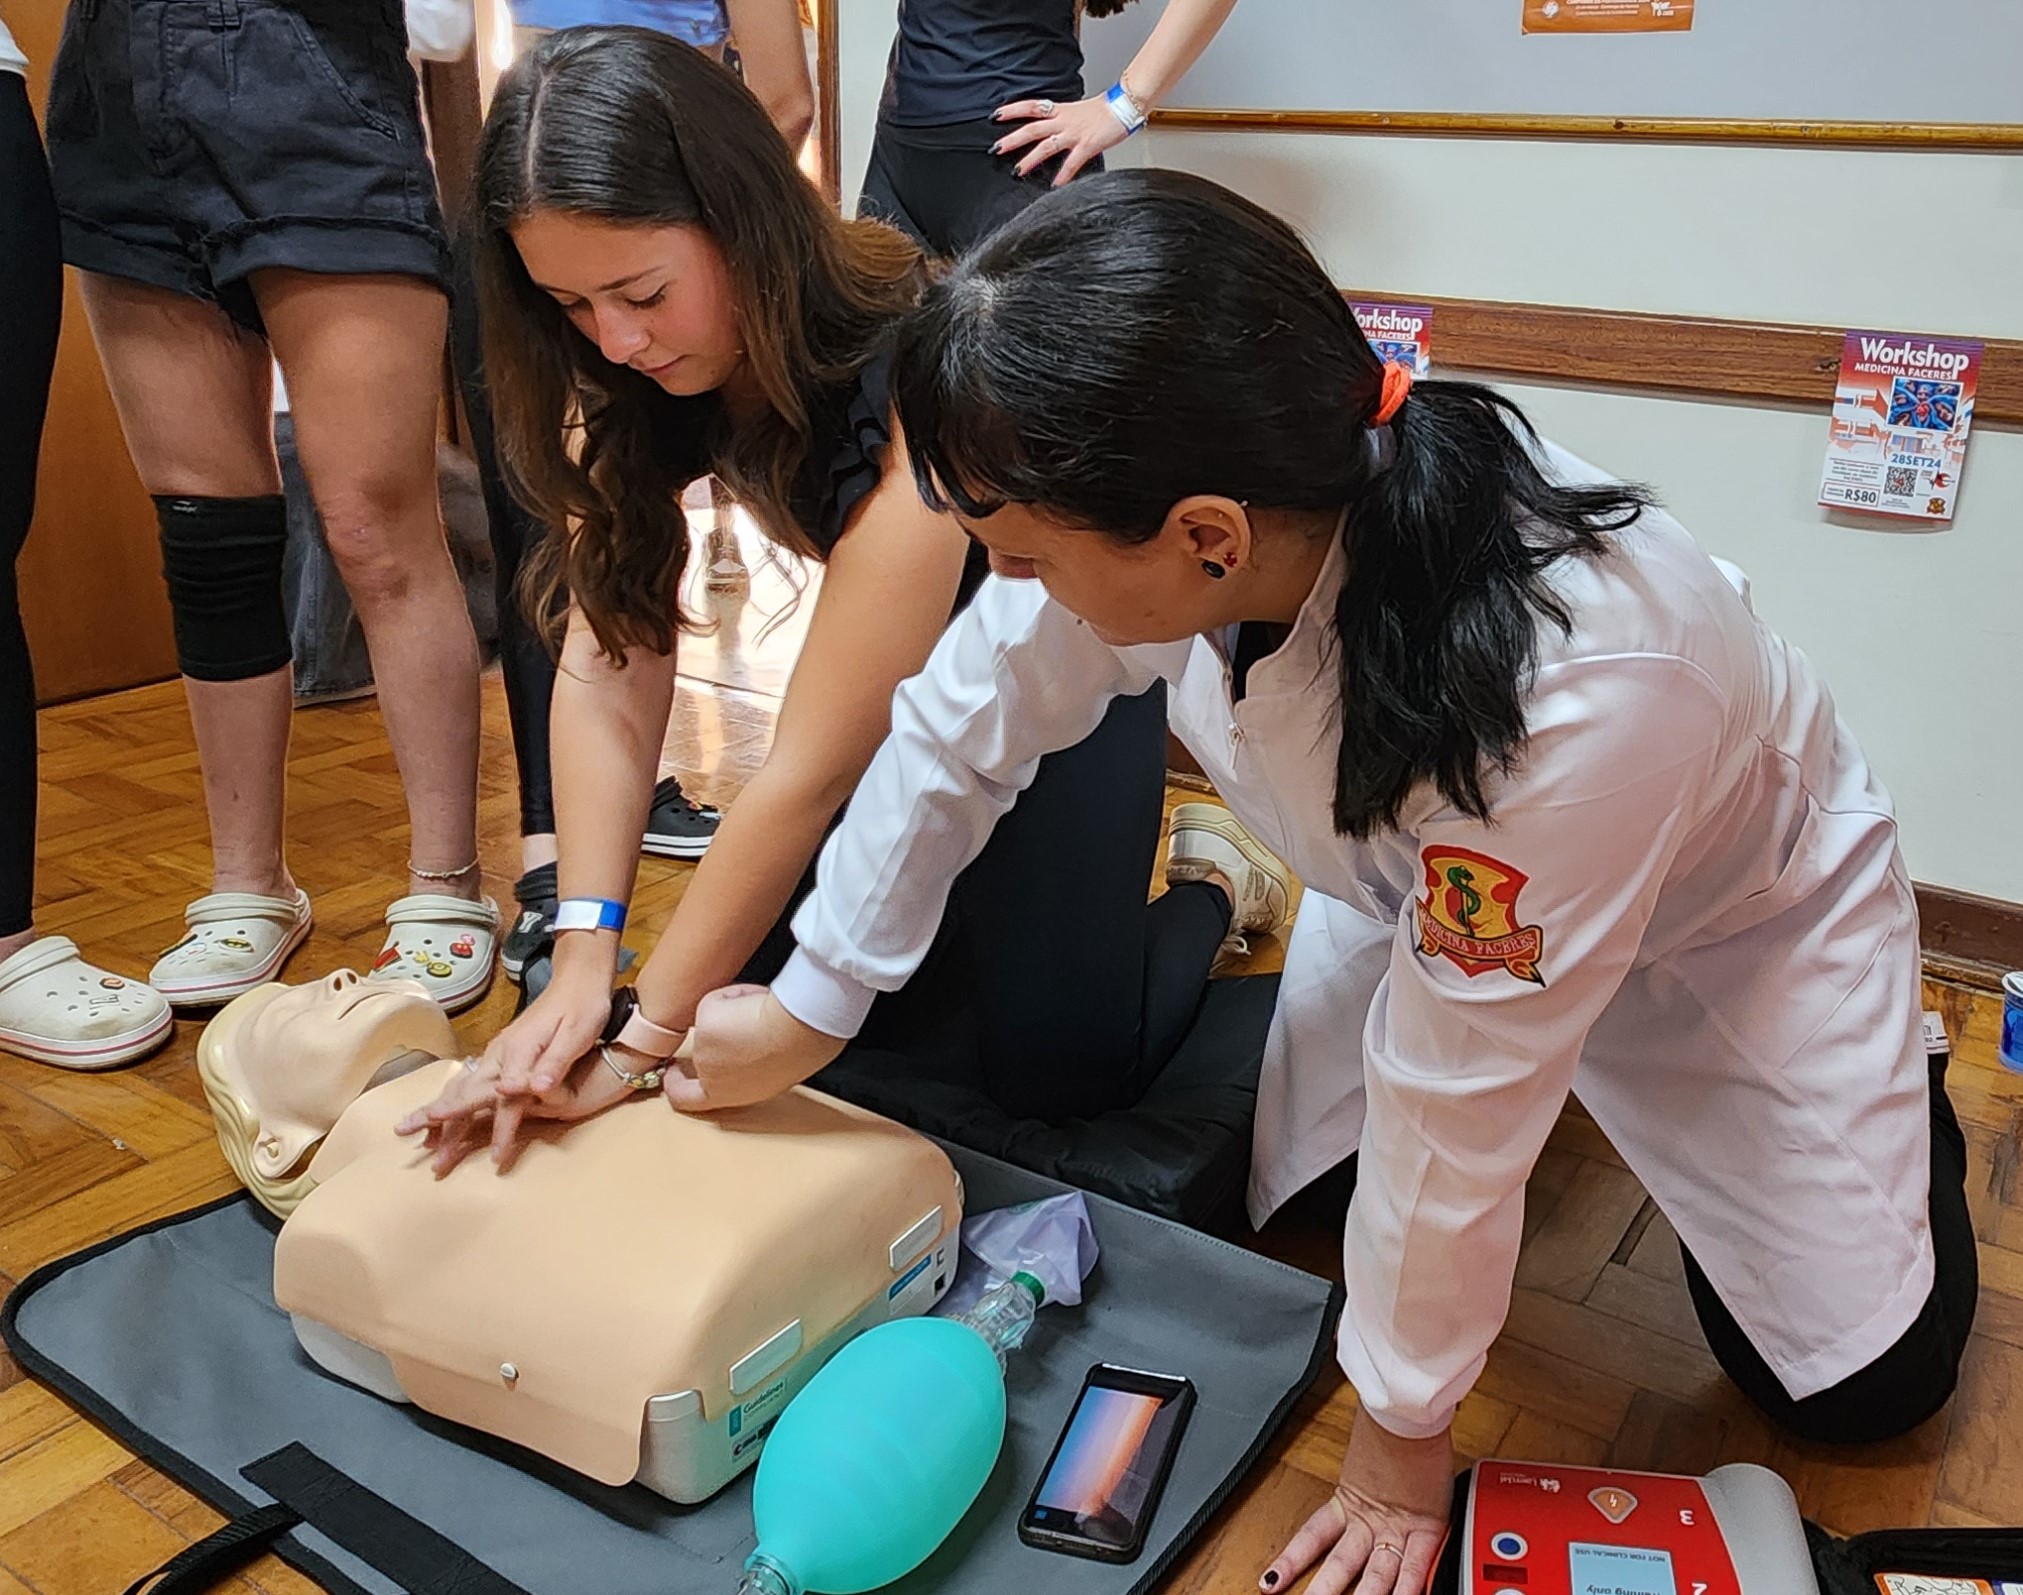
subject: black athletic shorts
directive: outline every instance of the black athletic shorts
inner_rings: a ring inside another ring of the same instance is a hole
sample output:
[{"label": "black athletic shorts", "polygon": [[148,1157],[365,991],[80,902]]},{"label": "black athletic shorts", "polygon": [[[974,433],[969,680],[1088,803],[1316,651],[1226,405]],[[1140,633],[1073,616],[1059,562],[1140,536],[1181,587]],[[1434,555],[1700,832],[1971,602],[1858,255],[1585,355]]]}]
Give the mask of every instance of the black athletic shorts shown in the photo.
[{"label": "black athletic shorts", "polygon": [[334,274],[405,273],[448,287],[450,265],[399,0],[72,0],[54,70],[45,126],[67,261],[83,270],[130,279],[217,303],[241,325],[260,330],[248,275],[264,267],[285,267]]}]

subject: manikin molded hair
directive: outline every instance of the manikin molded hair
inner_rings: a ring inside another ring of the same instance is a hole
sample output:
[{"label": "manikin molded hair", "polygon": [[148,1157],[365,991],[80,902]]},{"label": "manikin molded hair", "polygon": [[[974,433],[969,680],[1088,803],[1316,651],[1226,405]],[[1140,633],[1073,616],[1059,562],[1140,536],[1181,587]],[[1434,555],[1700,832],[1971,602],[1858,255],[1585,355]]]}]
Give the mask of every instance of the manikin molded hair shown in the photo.
[{"label": "manikin molded hair", "polygon": [[1362,838],[1395,823],[1412,790],[1428,780],[1462,813],[1490,818],[1485,779],[1520,756],[1539,617],[1564,628],[1571,620],[1546,578],[1555,560],[1598,555],[1652,500],[1630,484],[1560,486],[1540,472],[1531,426],[1509,401],[1477,384],[1419,381],[1389,426],[1389,447],[1371,447],[1384,368],[1325,272],[1288,224],[1219,185],[1181,172],[1133,169],[1085,179],[1045,197],[976,247],[935,286],[900,334],[893,392],[920,486],[928,500],[983,518],[1007,502],[1033,506],[1056,522],[1134,543],[1157,536],[1173,504],[1193,494],[1223,495],[1262,510],[1342,512],[1348,569],[1333,616],[1341,737],[1332,810],[1337,831]]}]

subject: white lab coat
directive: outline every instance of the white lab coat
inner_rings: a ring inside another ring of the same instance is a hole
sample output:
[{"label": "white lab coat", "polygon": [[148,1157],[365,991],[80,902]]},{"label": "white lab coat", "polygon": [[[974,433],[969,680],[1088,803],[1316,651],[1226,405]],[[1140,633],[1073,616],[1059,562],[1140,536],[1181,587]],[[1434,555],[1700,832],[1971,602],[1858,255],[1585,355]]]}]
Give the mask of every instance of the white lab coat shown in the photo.
[{"label": "white lab coat", "polygon": [[[1505,1315],[1521,1234],[1524,1181],[1573,1088],[1677,1227],[1724,1301],[1794,1398],[1827,1388],[1875,1359],[1905,1332],[1931,1290],[1928,1091],[1921,1034],[1916,916],[1888,802],[1807,660],[1755,618],[1742,595],[1673,519],[1651,511],[1604,558],[1563,560],[1551,575],[1574,620],[1571,636],[1541,622],[1522,761],[1492,783],[1493,823],[1471,821],[1427,789],[1412,796],[1396,829],[1362,843],[1335,834],[1330,818],[1337,721],[1328,642],[1343,560],[1337,547],[1284,646],[1249,670],[1246,697],[1234,705],[1221,641],[1112,649],[1031,583],[990,581],[895,700],[893,730],[820,862],[818,885],[793,924],[801,946],[774,987],[791,1012],[830,1034],[853,1034],[875,992],[901,986],[933,938],[949,886],[1046,754],[1093,730],[1111,696],[1171,681],[1173,726],[1243,823],[1305,882],[1260,1085],[1250,1206],[1256,1223],[1305,1183],[1360,1147],[1359,1181],[1347,1222],[1340,1361],[1374,1419],[1406,1437],[1438,1433],[1476,1378]],[[1605,480],[1590,466],[1549,448],[1548,467],[1569,480]]]}]

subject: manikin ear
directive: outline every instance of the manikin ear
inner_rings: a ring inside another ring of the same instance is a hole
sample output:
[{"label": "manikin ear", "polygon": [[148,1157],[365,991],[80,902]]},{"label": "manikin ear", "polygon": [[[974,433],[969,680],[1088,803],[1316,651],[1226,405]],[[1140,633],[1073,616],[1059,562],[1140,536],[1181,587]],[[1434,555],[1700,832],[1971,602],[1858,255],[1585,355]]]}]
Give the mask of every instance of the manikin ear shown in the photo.
[{"label": "manikin ear", "polygon": [[1176,502],[1169,510],[1158,539],[1192,561],[1226,572],[1240,569],[1249,564],[1253,546],[1253,530],[1247,507],[1239,501],[1218,495],[1194,495]]}]

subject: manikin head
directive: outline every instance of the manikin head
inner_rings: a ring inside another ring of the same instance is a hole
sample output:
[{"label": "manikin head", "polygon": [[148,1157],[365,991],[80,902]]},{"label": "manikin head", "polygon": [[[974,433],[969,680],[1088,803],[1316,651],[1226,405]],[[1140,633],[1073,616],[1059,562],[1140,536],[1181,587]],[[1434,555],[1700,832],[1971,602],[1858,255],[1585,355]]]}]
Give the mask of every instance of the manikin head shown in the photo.
[{"label": "manikin head", "polygon": [[265,985],[230,1002],[207,1027],[198,1045],[199,1072],[229,1164],[261,1203],[285,1219],[313,1185],[308,1172],[310,1155],[347,1107],[369,1088],[459,1050],[449,1020],[419,982],[399,979],[363,980],[348,969],[301,986]]}]

